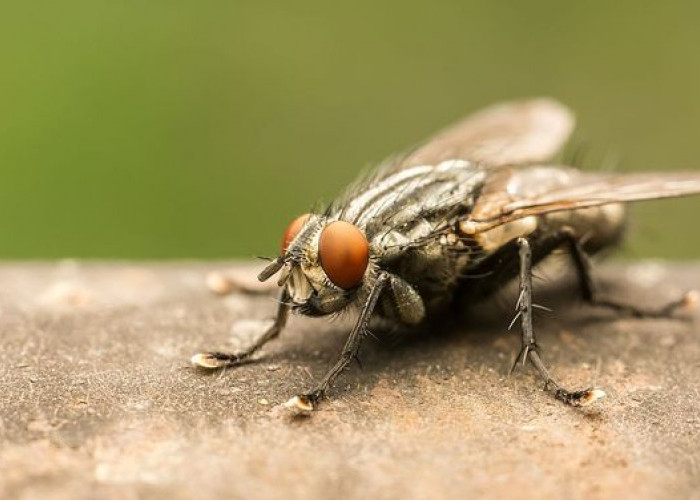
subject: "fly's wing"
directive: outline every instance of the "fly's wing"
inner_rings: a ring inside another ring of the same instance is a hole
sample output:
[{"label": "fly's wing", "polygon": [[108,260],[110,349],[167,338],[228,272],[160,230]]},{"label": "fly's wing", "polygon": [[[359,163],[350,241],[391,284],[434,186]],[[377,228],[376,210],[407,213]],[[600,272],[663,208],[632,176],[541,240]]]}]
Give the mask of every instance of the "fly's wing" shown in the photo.
[{"label": "fly's wing", "polygon": [[524,217],[624,202],[640,201],[700,194],[700,172],[672,173],[609,174],[591,174],[563,167],[534,167],[530,168],[504,171],[494,176],[487,184],[468,220],[462,226],[469,232],[486,230]]},{"label": "fly's wing", "polygon": [[[364,203],[354,202],[354,212],[362,211],[378,190],[383,191],[389,180],[394,191],[401,193],[411,192],[415,183],[421,182],[432,168],[448,160],[464,160],[468,162],[465,169],[471,171],[476,163],[481,168],[499,167],[510,165],[545,162],[555,155],[569,137],[574,125],[573,115],[565,106],[551,99],[539,98],[500,104],[484,109],[450,126],[407,154],[387,160],[378,170],[361,177],[329,208],[329,212],[341,211],[345,213],[347,205],[360,196]],[[417,167],[424,167],[423,175],[418,175]]]},{"label": "fly's wing", "polygon": [[460,159],[480,163],[487,166],[496,166],[545,162],[557,153],[570,136],[574,126],[574,117],[570,110],[555,100],[544,98],[528,100],[510,102],[492,106],[467,117],[440,132],[399,161],[396,170],[418,165],[435,165],[445,160]]}]

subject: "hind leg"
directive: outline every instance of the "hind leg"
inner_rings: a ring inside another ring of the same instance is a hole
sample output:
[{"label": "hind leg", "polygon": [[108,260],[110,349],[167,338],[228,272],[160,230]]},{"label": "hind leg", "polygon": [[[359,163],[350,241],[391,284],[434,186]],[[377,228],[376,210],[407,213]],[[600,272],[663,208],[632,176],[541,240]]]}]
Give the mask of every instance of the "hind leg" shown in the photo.
[{"label": "hind leg", "polygon": [[600,297],[592,274],[590,258],[583,249],[579,241],[571,231],[564,231],[563,236],[569,246],[571,255],[578,277],[580,289],[583,299],[591,305],[610,309],[636,318],[662,318],[669,317],[679,310],[687,308],[696,301],[696,293],[691,291],[677,299],[669,302],[657,308],[645,308]]}]

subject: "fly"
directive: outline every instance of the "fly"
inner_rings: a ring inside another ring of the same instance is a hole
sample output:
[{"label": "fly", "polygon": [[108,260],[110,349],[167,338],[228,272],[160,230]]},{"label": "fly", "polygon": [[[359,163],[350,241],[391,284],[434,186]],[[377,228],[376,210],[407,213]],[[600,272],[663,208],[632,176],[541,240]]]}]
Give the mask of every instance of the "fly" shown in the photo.
[{"label": "fly", "polygon": [[556,399],[572,406],[587,406],[606,394],[596,387],[570,391],[552,377],[541,358],[533,327],[532,267],[554,251],[566,245],[578,275],[582,296],[587,302],[641,317],[665,317],[692,300],[689,294],[657,310],[647,310],[599,298],[590,271],[588,256],[621,240],[625,224],[625,202],[683,196],[700,193],[700,173],[605,174],[584,172],[570,167],[548,164],[570,135],[575,123],[571,111],[551,99],[535,99],[492,106],[453,125],[407,154],[384,163],[372,176],[360,180],[322,213],[303,214],[292,221],[283,236],[280,254],[258,275],[261,282],[276,276],[281,289],[275,323],[244,351],[237,353],[209,352],[196,354],[191,360],[198,367],[213,369],[239,365],[283,330],[290,310],[308,316],[326,316],[355,307],[360,313],[335,365],[312,390],[293,397],[286,404],[303,411],[314,410],[342,371],[357,357],[361,344],[368,335],[370,319],[379,318],[409,327],[440,315],[458,294],[475,303],[487,298],[518,277],[520,289],[515,318],[521,325],[521,350],[513,366],[530,361]]}]

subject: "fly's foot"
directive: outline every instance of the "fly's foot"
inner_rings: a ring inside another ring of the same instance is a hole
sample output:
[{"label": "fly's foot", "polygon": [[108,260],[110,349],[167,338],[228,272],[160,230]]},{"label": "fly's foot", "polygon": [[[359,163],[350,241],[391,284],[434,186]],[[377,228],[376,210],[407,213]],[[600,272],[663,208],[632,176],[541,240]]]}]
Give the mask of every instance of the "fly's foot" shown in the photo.
[{"label": "fly's foot", "polygon": [[684,312],[692,313],[697,309],[700,302],[700,292],[694,289],[686,292],[681,299],[678,309]]},{"label": "fly's foot", "polygon": [[[191,363],[197,367],[209,370],[238,366],[252,362],[252,356],[257,352],[269,341],[277,336],[284,325],[286,319],[287,309],[287,305],[281,304],[278,314],[270,326],[269,324],[260,336],[259,334],[254,342],[244,350],[237,353],[229,353],[217,351],[197,353],[190,358]],[[246,326],[258,329],[262,322],[258,321],[245,321]],[[235,325],[244,323],[242,320]]]},{"label": "fly's foot", "polygon": [[587,406],[606,396],[606,394],[603,390],[595,388],[590,388],[582,390],[571,392],[561,388],[557,388],[554,394],[555,398],[573,407],[582,407]]},{"label": "fly's foot", "polygon": [[526,356],[530,361],[545,381],[545,390],[553,391],[553,394],[556,399],[572,407],[584,407],[592,404],[606,395],[604,391],[594,387],[576,391],[571,391],[564,388],[552,377],[542,361],[536,348],[527,346]]},{"label": "fly's foot", "polygon": [[283,404],[285,407],[302,413],[310,413],[318,408],[319,401],[323,398],[324,394],[323,390],[315,390],[307,394],[296,395]]},{"label": "fly's foot", "polygon": [[193,355],[190,360],[193,365],[199,368],[210,370],[212,370],[241,365],[249,359],[244,355],[220,352],[204,352]]}]

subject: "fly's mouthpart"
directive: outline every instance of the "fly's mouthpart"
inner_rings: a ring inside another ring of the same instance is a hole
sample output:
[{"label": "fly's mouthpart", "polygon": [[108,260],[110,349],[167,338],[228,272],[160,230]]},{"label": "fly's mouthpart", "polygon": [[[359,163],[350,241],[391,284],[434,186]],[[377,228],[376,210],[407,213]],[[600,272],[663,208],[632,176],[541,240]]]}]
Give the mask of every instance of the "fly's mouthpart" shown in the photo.
[{"label": "fly's mouthpart", "polygon": [[258,280],[262,282],[266,281],[279,272],[277,283],[281,287],[285,287],[293,303],[300,305],[306,303],[313,293],[314,289],[311,283],[300,266],[290,259],[285,256],[280,256],[263,269],[258,276]]},{"label": "fly's mouthpart", "polygon": [[281,287],[285,285],[288,280],[290,276],[291,270],[291,266],[289,263],[285,263],[282,268],[282,269],[278,278],[277,285]]},{"label": "fly's mouthpart", "polygon": [[314,290],[312,285],[309,281],[302,269],[298,266],[294,266],[289,268],[287,279],[285,284],[287,285],[287,292],[295,304],[304,304],[309,300]]}]

